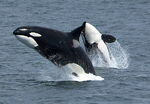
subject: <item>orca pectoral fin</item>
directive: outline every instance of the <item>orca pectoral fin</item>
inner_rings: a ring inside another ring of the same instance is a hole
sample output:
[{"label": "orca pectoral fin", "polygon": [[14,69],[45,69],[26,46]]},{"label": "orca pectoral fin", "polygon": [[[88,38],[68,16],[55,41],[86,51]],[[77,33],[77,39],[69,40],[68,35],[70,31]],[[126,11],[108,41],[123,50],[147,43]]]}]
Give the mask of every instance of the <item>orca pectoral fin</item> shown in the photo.
[{"label": "orca pectoral fin", "polygon": [[114,36],[106,34],[102,34],[102,40],[107,43],[112,43],[116,41],[116,38]]}]

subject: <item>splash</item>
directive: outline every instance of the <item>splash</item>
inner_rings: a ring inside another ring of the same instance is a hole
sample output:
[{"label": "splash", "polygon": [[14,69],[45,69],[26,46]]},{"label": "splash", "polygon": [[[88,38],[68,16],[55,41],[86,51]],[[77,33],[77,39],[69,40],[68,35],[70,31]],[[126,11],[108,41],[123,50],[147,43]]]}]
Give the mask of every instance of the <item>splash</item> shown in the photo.
[{"label": "splash", "polygon": [[128,56],[127,52],[123,49],[118,41],[115,41],[117,42],[107,44],[108,49],[110,53],[111,61],[109,65],[104,61],[106,60],[103,60],[103,58],[99,50],[94,48],[95,49],[91,49],[93,50],[87,53],[90,58],[92,62],[95,67],[108,67],[122,69],[126,69],[129,65]]},{"label": "splash", "polygon": [[128,68],[129,64],[129,55],[125,49],[122,48],[124,47],[121,47],[120,43],[117,41],[109,45],[108,46],[109,50],[112,57],[112,63],[115,62],[116,62],[117,67],[116,68],[124,69]]},{"label": "splash", "polygon": [[80,74],[79,77],[72,76],[73,80],[76,81],[82,82],[83,81],[101,81],[105,79],[100,76],[97,76],[90,73],[89,74],[83,73],[85,74]]},{"label": "splash", "polygon": [[46,69],[42,69],[39,73],[40,73],[40,77],[39,75],[38,80],[43,81],[76,81],[80,82],[85,81],[101,81],[105,79],[100,76],[98,76],[88,73],[90,74],[88,74],[84,72],[80,72],[79,71],[78,76],[73,75],[72,72],[75,72],[73,71],[77,69],[73,69],[70,67],[66,66],[62,67],[58,67],[54,65],[51,63],[50,64],[51,68]]}]

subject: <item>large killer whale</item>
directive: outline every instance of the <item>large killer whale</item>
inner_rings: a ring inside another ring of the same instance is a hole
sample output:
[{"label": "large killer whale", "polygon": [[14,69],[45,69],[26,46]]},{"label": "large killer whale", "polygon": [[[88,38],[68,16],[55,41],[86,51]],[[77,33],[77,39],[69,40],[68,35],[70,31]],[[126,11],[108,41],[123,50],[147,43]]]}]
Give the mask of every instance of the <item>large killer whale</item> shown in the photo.
[{"label": "large killer whale", "polygon": [[75,72],[80,70],[84,71],[86,73],[90,73],[95,74],[95,72],[92,64],[85,52],[80,45],[79,41],[79,37],[81,33],[84,28],[84,25],[80,25],[82,26],[78,27],[72,31],[70,32],[64,32],[53,29],[43,27],[35,26],[23,26],[16,29],[13,33],[19,41],[20,41],[29,47],[36,50],[39,53],[54,64],[58,66],[62,66],[71,65],[72,68],[76,68],[73,70],[77,70],[74,72],[72,72],[73,75],[78,76],[78,73]]},{"label": "large killer whale", "polygon": [[98,49],[102,55],[105,62],[109,65],[110,65],[110,59],[111,61],[110,57],[110,54],[106,44],[104,43],[111,43],[116,41],[116,38],[114,36],[107,34],[102,34],[92,25],[90,23],[84,22],[83,24],[84,30],[83,28],[83,33],[82,37],[84,41],[83,40],[86,50],[86,52],[90,52],[93,48],[96,49]]}]

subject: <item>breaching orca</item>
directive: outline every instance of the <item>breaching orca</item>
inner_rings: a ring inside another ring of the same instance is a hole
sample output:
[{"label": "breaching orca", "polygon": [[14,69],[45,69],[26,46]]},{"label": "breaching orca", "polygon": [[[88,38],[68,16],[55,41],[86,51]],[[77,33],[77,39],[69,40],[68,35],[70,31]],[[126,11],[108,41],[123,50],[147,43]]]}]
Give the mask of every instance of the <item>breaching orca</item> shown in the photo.
[{"label": "breaching orca", "polygon": [[[31,48],[36,50],[38,52],[43,56],[49,60],[53,63],[58,66],[63,66],[68,65],[76,69],[73,69],[79,71],[80,69],[84,71],[86,73],[90,73],[95,74],[95,72],[92,64],[90,60],[84,51],[80,46],[79,39],[79,37],[84,27],[83,26],[83,25],[79,27],[70,32],[63,32],[56,30],[48,28],[35,26],[25,26],[17,28],[13,33],[21,42],[25,44]],[[78,73],[74,72],[72,72],[73,75],[78,76]]]},{"label": "breaching orca", "polygon": [[91,51],[92,48],[97,48],[101,53],[105,61],[110,65],[110,57],[108,49],[105,43],[105,42],[110,43],[115,42],[116,38],[111,35],[106,34],[102,34],[92,25],[90,23],[84,22],[83,24],[84,28],[82,37],[83,37],[85,47],[87,52]]}]

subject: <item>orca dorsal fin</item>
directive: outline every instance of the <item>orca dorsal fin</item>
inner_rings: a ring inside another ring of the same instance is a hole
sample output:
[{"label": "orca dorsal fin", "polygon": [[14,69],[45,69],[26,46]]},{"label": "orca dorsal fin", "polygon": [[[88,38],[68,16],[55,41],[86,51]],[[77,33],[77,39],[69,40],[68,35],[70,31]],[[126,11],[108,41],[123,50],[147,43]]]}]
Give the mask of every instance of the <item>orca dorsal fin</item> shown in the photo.
[{"label": "orca dorsal fin", "polygon": [[82,22],[84,23],[80,26],[71,31],[70,34],[72,34],[72,37],[77,40],[79,41],[79,38],[81,33],[84,29],[85,27],[85,23],[87,22]]}]

